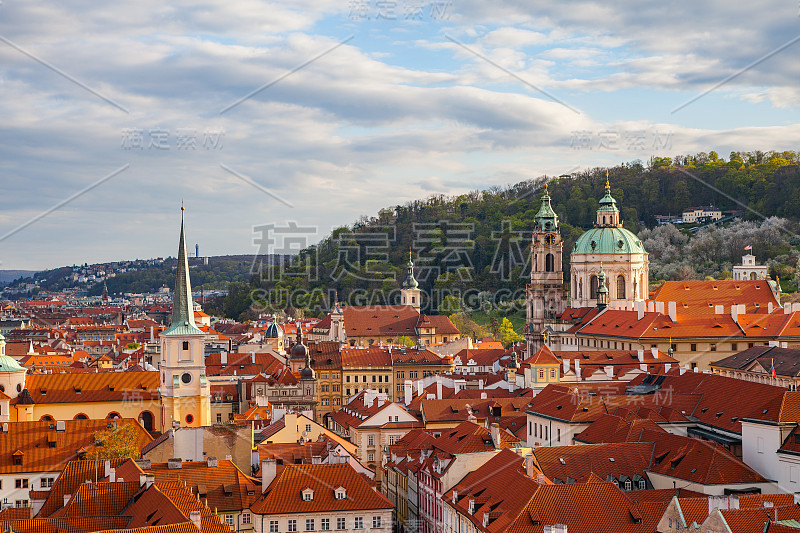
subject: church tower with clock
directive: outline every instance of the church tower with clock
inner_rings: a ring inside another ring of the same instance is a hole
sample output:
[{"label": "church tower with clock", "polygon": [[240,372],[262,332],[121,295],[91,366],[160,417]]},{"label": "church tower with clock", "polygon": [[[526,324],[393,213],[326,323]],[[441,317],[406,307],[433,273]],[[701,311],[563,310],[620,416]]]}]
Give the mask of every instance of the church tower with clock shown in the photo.
[{"label": "church tower with clock", "polygon": [[162,432],[177,427],[198,427],[211,425],[210,402],[210,389],[206,374],[204,351],[204,339],[207,335],[195,324],[191,287],[186,249],[183,216],[183,207],[181,207],[181,226],[171,322],[168,328],[160,334],[161,345],[160,384],[159,389],[162,407]]},{"label": "church tower with clock", "polygon": [[558,224],[558,217],[552,208],[547,183],[541,199],[541,206],[535,218],[531,247],[531,278],[526,290],[526,331],[527,357],[532,356],[546,341],[547,324],[553,322],[566,308],[567,296],[563,279],[562,256],[563,244]]}]

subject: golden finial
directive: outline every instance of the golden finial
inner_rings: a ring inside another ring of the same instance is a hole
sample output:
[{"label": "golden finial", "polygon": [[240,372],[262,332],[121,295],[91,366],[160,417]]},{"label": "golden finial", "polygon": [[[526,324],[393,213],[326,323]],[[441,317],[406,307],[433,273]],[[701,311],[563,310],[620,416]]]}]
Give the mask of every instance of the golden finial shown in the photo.
[{"label": "golden finial", "polygon": [[182,199],[181,206],[181,211],[184,211],[185,210],[184,205],[184,203]]},{"label": "golden finial", "polygon": [[609,176],[609,172],[610,171],[606,170],[606,181],[605,188],[606,190],[610,190]]}]

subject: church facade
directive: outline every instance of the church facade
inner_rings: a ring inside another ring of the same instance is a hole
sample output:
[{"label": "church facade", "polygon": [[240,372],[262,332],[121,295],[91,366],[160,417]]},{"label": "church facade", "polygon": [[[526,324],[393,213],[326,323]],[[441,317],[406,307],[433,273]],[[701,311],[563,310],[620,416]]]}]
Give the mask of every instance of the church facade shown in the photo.
[{"label": "church facade", "polygon": [[541,205],[535,219],[531,247],[531,279],[526,291],[526,339],[529,358],[545,343],[550,333],[561,331],[569,327],[560,318],[568,307],[577,308],[604,306],[616,301],[633,302],[646,300],[648,296],[649,278],[649,265],[648,254],[637,236],[623,227],[616,201],[611,195],[610,185],[607,179],[604,195],[600,201],[594,226],[578,238],[571,250],[569,284],[564,284],[563,263],[563,246],[557,216],[552,207],[547,185],[541,199]]}]

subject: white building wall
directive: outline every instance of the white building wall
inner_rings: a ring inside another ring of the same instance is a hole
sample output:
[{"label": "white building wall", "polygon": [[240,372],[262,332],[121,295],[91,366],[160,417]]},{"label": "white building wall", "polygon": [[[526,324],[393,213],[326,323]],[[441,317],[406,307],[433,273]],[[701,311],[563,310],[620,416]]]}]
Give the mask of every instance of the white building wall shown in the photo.
[{"label": "white building wall", "polygon": [[[377,533],[392,533],[392,509],[376,510],[338,512],[306,513],[291,514],[261,515],[257,514],[253,515],[255,533],[269,533],[270,521],[278,520],[278,532],[283,533],[289,532],[289,520],[297,520],[296,533],[305,533],[306,519],[314,519],[314,531],[320,531],[321,519],[326,518],[330,520],[330,530],[339,533],[363,533],[367,531]],[[346,518],[346,529],[337,531],[337,518]],[[363,517],[363,529],[354,529],[355,517]],[[381,520],[381,528],[373,528],[373,516],[379,516]]]},{"label": "white building wall", "polygon": [[781,466],[779,462],[777,451],[792,428],[745,421],[742,421],[742,458],[745,463],[767,479],[776,481],[780,479]]}]

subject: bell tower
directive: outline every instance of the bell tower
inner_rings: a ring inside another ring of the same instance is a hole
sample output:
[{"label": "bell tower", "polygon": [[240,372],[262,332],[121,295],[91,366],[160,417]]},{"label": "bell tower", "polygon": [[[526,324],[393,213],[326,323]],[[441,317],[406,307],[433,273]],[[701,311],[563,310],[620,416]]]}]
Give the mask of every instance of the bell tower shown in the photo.
[{"label": "bell tower", "polygon": [[181,207],[181,226],[171,322],[168,328],[160,334],[161,344],[160,385],[159,390],[162,406],[162,432],[177,426],[192,427],[211,426],[210,402],[210,389],[205,372],[204,339],[206,335],[195,323],[186,247],[183,214],[185,208]]},{"label": "bell tower", "polygon": [[562,256],[563,244],[558,225],[558,216],[552,209],[547,182],[541,198],[541,206],[535,218],[531,249],[531,280],[527,287],[526,315],[527,319],[526,337],[527,345],[527,357],[532,357],[544,343],[547,330],[547,324],[554,321],[566,308],[566,299],[563,279]]},{"label": "bell tower", "polygon": [[401,297],[401,304],[414,307],[417,312],[420,312],[421,308],[421,291],[418,283],[414,276],[414,265],[411,256],[411,251],[409,251],[409,258],[406,269],[407,273],[407,278],[402,282]]}]

